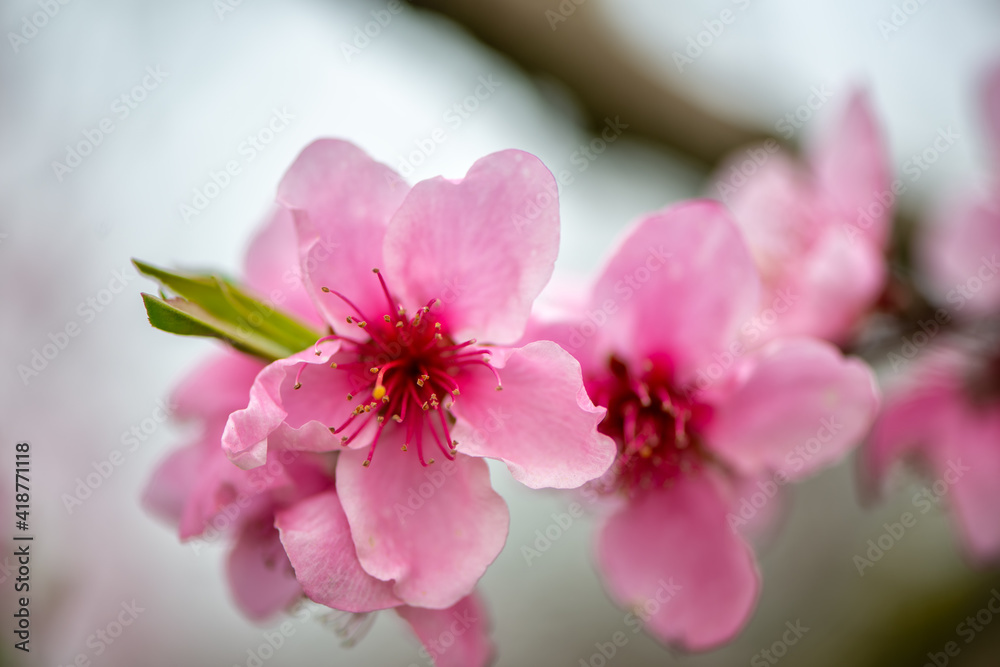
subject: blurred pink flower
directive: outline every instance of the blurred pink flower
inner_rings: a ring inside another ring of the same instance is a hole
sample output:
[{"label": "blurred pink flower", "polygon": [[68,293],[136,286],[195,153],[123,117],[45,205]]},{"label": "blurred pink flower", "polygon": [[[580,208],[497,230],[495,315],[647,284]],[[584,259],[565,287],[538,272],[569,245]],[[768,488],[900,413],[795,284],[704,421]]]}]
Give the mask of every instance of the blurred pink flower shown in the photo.
[{"label": "blurred pink flower", "polygon": [[288,453],[286,457],[274,457],[270,466],[249,472],[240,470],[227,459],[220,446],[222,431],[229,414],[244,404],[246,393],[264,363],[235,352],[224,352],[200,365],[176,388],[172,400],[176,418],[198,422],[203,431],[193,443],[176,451],[157,468],[146,492],[145,503],[152,511],[178,525],[180,536],[183,540],[206,536],[230,540],[231,548],[227,563],[228,580],[237,605],[251,619],[262,621],[287,608],[301,597],[302,590],[286,557],[274,524],[275,513],[333,486],[333,479],[324,471],[325,463],[315,454]]},{"label": "blurred pink flower", "polygon": [[[153,512],[177,525],[183,541],[207,534],[233,541],[227,564],[227,577],[237,605],[249,617],[260,622],[283,610],[299,599],[303,594],[281,545],[274,521],[275,512],[334,485],[325,468],[327,464],[314,455],[286,457],[250,474],[231,464],[221,447],[221,439],[229,414],[245,406],[249,389],[265,362],[230,350],[203,362],[178,385],[171,398],[174,417],[197,423],[202,431],[193,443],[174,452],[157,468],[146,491],[145,503]],[[248,250],[244,269],[247,285],[280,306],[305,318],[310,316],[308,299],[295,266],[296,246],[291,214],[279,209],[253,240]]]},{"label": "blurred pink flower", "polygon": [[534,156],[510,149],[478,160],[463,180],[429,179],[409,188],[397,174],[345,141],[320,140],[305,148],[279,186],[279,200],[294,216],[304,284],[330,331],[311,348],[268,365],[254,381],[248,406],[231,414],[221,441],[231,459],[246,470],[266,464],[274,451],[337,452],[335,492],[277,517],[282,533],[302,538],[284,542],[301,584],[311,596],[329,586],[330,575],[340,567],[341,551],[355,553],[363,571],[378,581],[379,604],[447,609],[469,594],[505,543],[509,520],[506,505],[491,487],[485,456],[506,462],[514,478],[531,487],[574,488],[603,474],[616,456],[614,443],[595,429],[605,413],[587,398],[578,361],[551,341],[536,342],[520,347],[486,347],[515,343],[523,333],[533,301],[549,279],[558,250],[559,222],[553,175]]},{"label": "blurred pink flower", "polygon": [[[173,452],[155,471],[143,499],[150,510],[177,525],[182,539],[225,539],[231,544],[227,563],[227,580],[237,605],[251,620],[265,621],[301,600],[303,596],[335,609],[360,614],[394,607],[422,642],[439,667],[487,664],[493,653],[486,610],[473,593],[446,609],[411,609],[393,594],[391,582],[379,581],[361,568],[335,488],[334,471],[338,455],[273,449],[265,465],[246,472],[230,462],[220,444],[228,415],[246,405],[247,395],[265,363],[234,351],[225,351],[199,366],[176,388],[172,400],[174,416],[197,423],[203,429],[194,442]],[[260,293],[304,315],[305,293],[294,267],[294,233],[290,214],[282,210],[256,238],[248,254],[247,283]],[[451,632],[446,651],[442,647],[442,632]],[[287,262],[262,262],[285,254]]]},{"label": "blurred pink flower", "polygon": [[1000,487],[996,479],[1000,461],[1000,352],[969,341],[951,338],[926,350],[910,367],[898,389],[888,393],[885,406],[864,449],[863,468],[871,489],[876,491],[883,485],[892,466],[904,458],[919,463],[932,481],[934,499],[945,499],[955,517],[965,549],[974,561],[983,564],[1000,559]]},{"label": "blurred pink flower", "polygon": [[[926,339],[939,335],[909,366],[893,391],[889,391],[886,405],[875,426],[865,450],[863,471],[873,489],[883,486],[890,468],[901,459],[914,459],[933,480],[934,496],[945,497],[955,517],[966,552],[979,564],[1000,559],[1000,487],[995,478],[1000,465],[1000,275],[1000,73],[1000,64],[989,71],[983,90],[989,145],[997,162],[990,192],[971,197],[951,209],[918,240],[918,255],[927,271],[927,285],[941,305],[935,314],[938,322],[952,325],[953,331],[943,335],[921,323],[924,331],[913,334],[910,345],[922,334]],[[892,367],[906,360],[897,355]]]},{"label": "blurred pink flower", "polygon": [[812,335],[841,344],[848,339],[862,316],[877,302],[887,278],[885,254],[895,196],[883,139],[866,94],[854,92],[833,130],[821,138],[807,165],[799,165],[783,152],[773,139],[730,158],[715,176],[719,195],[729,206],[746,238],[763,283],[759,311],[746,321],[741,331],[746,342],[756,343],[789,335]]},{"label": "blurred pink flower", "polygon": [[927,286],[934,295],[963,318],[1000,313],[1000,208],[1000,63],[988,72],[983,84],[982,99],[987,131],[987,146],[993,161],[991,177],[986,191],[968,195],[958,203],[947,208],[938,215],[939,219],[919,238],[918,255],[929,279]]},{"label": "blurred pink flower", "polygon": [[[741,323],[756,310],[760,280],[744,241],[724,207],[712,201],[694,201],[648,215],[628,234],[603,271],[584,310],[575,320],[536,324],[530,334],[559,341],[582,361],[586,388],[594,402],[609,409],[600,429],[618,443],[619,458],[596,488],[619,501],[598,535],[597,557],[611,595],[619,604],[637,610],[657,639],[690,650],[705,650],[733,638],[748,620],[758,595],[759,577],[753,552],[737,528],[742,526],[738,495],[757,481],[776,486],[805,477],[840,460],[866,432],[878,406],[871,369],[859,361],[844,358],[832,344],[808,338],[780,339],[750,350],[736,340]],[[664,582],[676,587],[664,603]]]}]

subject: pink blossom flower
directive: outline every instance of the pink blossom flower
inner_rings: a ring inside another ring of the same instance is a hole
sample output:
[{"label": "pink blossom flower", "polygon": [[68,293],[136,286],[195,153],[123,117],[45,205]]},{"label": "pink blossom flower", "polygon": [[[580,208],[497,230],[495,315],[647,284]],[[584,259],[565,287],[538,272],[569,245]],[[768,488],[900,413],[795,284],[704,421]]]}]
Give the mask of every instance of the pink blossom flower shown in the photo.
[{"label": "pink blossom flower", "polygon": [[899,387],[888,393],[886,404],[874,427],[864,450],[863,469],[871,490],[877,491],[884,483],[892,466],[901,460],[908,459],[920,465],[931,481],[933,497],[946,499],[958,525],[960,538],[967,552],[975,562],[983,564],[1000,559],[1000,489],[996,477],[1000,462],[1000,358],[995,340],[993,348],[952,337],[925,350],[907,371]]},{"label": "pink blossom flower", "polygon": [[[647,628],[660,640],[690,650],[708,649],[732,638],[747,621],[758,597],[759,577],[753,553],[740,530],[739,494],[759,481],[776,485],[801,479],[841,459],[864,434],[876,412],[877,398],[872,373],[864,363],[843,357],[830,343],[808,338],[776,339],[757,349],[747,349],[737,339],[741,325],[756,312],[760,282],[747,246],[723,206],[711,201],[694,201],[647,216],[629,233],[605,267],[584,310],[576,319],[538,325],[531,334],[560,341],[582,361],[586,388],[594,402],[609,409],[600,429],[618,443],[619,457],[597,488],[617,503],[598,535],[597,559],[612,598],[645,618]],[[677,592],[663,601],[663,583],[675,586]]]},{"label": "pink blossom flower", "polygon": [[176,524],[182,540],[203,537],[232,541],[227,564],[227,578],[237,606],[251,619],[262,621],[287,608],[302,596],[302,590],[286,557],[274,524],[275,513],[333,486],[333,481],[324,470],[325,464],[314,454],[286,456],[283,464],[276,456],[269,467],[248,472],[239,469],[228,460],[220,446],[221,435],[229,414],[244,404],[246,393],[264,363],[236,352],[225,352],[203,363],[178,386],[172,398],[175,417],[198,422],[203,431],[193,443],[174,452],[156,470],[146,493],[145,502],[152,511]]},{"label": "pink blossom flower", "polygon": [[[145,505],[178,526],[181,539],[224,539],[230,543],[226,577],[237,606],[252,620],[265,621],[306,597],[335,609],[360,615],[392,607],[407,622],[439,667],[488,664],[493,653],[486,610],[475,594],[467,595],[447,609],[411,609],[392,593],[391,584],[374,578],[361,567],[337,493],[334,472],[338,455],[273,449],[265,465],[246,472],[230,462],[220,444],[229,415],[245,406],[248,393],[265,363],[234,351],[225,351],[197,367],[176,389],[171,402],[175,417],[197,423],[202,429],[195,441],[171,454],[156,470],[145,494]],[[295,267],[295,238],[290,214],[281,210],[255,240],[248,254],[247,281],[251,287],[293,311],[307,315],[305,293]],[[275,261],[283,255],[289,262]]]},{"label": "pink blossom flower", "polygon": [[759,317],[748,321],[742,333],[747,341],[753,343],[789,335],[810,335],[841,343],[847,340],[862,316],[875,304],[884,286],[887,275],[883,254],[887,242],[894,199],[887,157],[880,132],[866,94],[854,92],[833,131],[821,138],[807,166],[797,164],[772,140],[733,156],[715,177],[719,195],[728,204],[745,236],[763,281]]},{"label": "pink blossom flower", "polygon": [[[247,472],[235,467],[218,446],[227,416],[245,402],[245,396],[262,363],[235,352],[225,352],[203,364],[180,385],[174,395],[175,415],[200,421],[205,429],[195,442],[172,453],[155,472],[144,498],[150,510],[178,525],[181,539],[226,539],[231,545],[226,563],[228,583],[237,606],[252,620],[265,621],[306,597],[335,609],[361,615],[391,607],[406,621],[440,667],[488,664],[493,654],[487,612],[475,593],[465,597],[446,610],[408,608],[392,595],[389,585],[372,577],[361,568],[346,525],[346,517],[337,498],[332,471],[336,454],[318,454],[285,450],[273,454],[266,465]],[[302,576],[310,585],[301,585],[296,576]],[[296,555],[292,562],[286,552]]]},{"label": "pink blossom flower", "polygon": [[[890,359],[894,370],[904,363],[908,366],[891,392],[865,449],[863,472],[873,490],[883,487],[890,468],[904,458],[920,464],[935,485],[934,494],[946,497],[966,552],[979,564],[1000,559],[1000,521],[996,509],[1000,503],[1000,486],[996,482],[996,472],[1000,467],[1000,277],[1000,170],[996,171],[990,192],[973,196],[946,211],[941,220],[918,240],[918,255],[929,279],[926,285],[941,304],[934,317],[921,322],[921,329],[909,338],[911,346],[918,336],[937,336],[913,362],[905,350]],[[1000,168],[1000,65],[988,73],[983,92],[990,148]],[[953,329],[946,334],[937,332],[947,324]]]},{"label": "pink blossom flower", "polygon": [[[294,216],[304,285],[330,331],[314,347],[268,365],[254,381],[248,406],[231,414],[221,441],[230,458],[246,470],[264,465],[275,451],[339,452],[335,467],[336,493],[313,499],[276,521],[297,576],[309,596],[323,596],[345,553],[357,558],[361,570],[380,584],[363,593],[368,606],[410,605],[444,610],[467,596],[505,543],[509,519],[505,503],[492,489],[484,456],[505,462],[515,479],[531,487],[574,488],[603,474],[616,456],[614,443],[595,429],[605,411],[593,405],[584,390],[579,363],[552,341],[505,348],[522,337],[533,301],[549,279],[557,253],[559,226],[554,178],[534,156],[509,149],[476,162],[463,180],[429,179],[409,188],[396,173],[344,141],[320,140],[304,149],[280,185],[279,200]],[[529,203],[535,206],[533,219],[519,215]]]},{"label": "pink blossom flower", "polygon": [[[216,356],[199,366],[176,387],[171,402],[174,417],[197,423],[202,431],[193,443],[174,452],[157,468],[145,494],[145,504],[155,513],[177,525],[183,541],[207,534],[233,540],[227,564],[228,581],[238,607],[250,618],[263,621],[298,600],[303,595],[282,548],[274,521],[274,512],[333,485],[325,471],[325,463],[314,456],[295,456],[250,474],[234,466],[224,454],[220,442],[229,414],[245,405],[249,389],[265,364],[257,359],[231,351]],[[245,271],[248,286],[291,311],[309,318],[308,301],[295,267],[296,245],[291,215],[280,209],[255,237],[248,250]]]},{"label": "pink blossom flower", "polygon": [[989,315],[1000,311],[1000,63],[989,71],[983,84],[982,101],[987,131],[987,148],[993,161],[991,178],[985,191],[969,195],[938,214],[938,219],[918,240],[918,255],[929,280],[927,286],[933,294],[959,317],[964,318]]}]

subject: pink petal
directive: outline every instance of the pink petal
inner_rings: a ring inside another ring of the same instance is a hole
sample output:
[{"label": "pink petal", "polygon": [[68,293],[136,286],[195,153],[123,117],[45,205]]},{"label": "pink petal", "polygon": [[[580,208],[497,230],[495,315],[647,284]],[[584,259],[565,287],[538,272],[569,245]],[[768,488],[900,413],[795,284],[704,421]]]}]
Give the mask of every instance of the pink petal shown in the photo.
[{"label": "pink petal", "polygon": [[[218,513],[234,503],[242,491],[247,497],[255,496],[262,491],[249,488],[255,480],[229,462],[220,445],[223,429],[228,415],[245,403],[253,377],[263,363],[232,351],[215,357],[191,373],[175,392],[178,409],[184,416],[200,418],[203,430],[195,441],[175,451],[156,468],[144,494],[143,502],[152,512],[178,525],[181,539],[187,539],[203,534]],[[280,464],[266,475],[271,487],[289,483]],[[224,523],[230,526],[233,517],[227,516]],[[240,514],[250,505],[245,503],[240,508]],[[262,504],[254,500],[255,507]]]},{"label": "pink petal", "polygon": [[[959,531],[967,551],[977,563],[986,564],[1000,560],[1000,521],[995,510],[1000,504],[1000,487],[996,483],[996,472],[1000,467],[1000,407],[996,404],[974,405],[966,391],[965,383],[970,364],[976,363],[949,340],[925,350],[907,379],[907,385],[893,395],[874,426],[862,460],[866,481],[874,490],[884,480],[891,466],[906,456],[922,464],[928,478],[925,486],[950,506],[959,526]],[[923,512],[931,511],[931,500],[915,500],[915,505]]]},{"label": "pink petal", "polygon": [[981,366],[980,349],[971,355],[963,348],[961,339],[947,339],[924,351],[907,378],[910,384],[895,395],[873,431],[868,461],[876,463],[895,454],[914,453],[919,462],[924,463],[928,478],[927,486],[950,506],[958,522],[961,536],[970,555],[979,563],[984,564],[1000,559],[1000,525],[995,510],[999,496],[995,482],[995,472],[1000,464],[996,443],[1000,441],[1000,406],[997,402],[977,402],[969,395],[966,384],[970,370]]},{"label": "pink petal", "polygon": [[726,523],[731,499],[718,478],[708,471],[696,476],[682,477],[671,487],[652,490],[641,495],[608,520],[599,533],[597,556],[610,595],[617,603],[645,621],[645,627],[661,641],[692,651],[709,649],[731,640],[746,624],[756,603],[759,587],[759,577],[752,553],[747,544]]},{"label": "pink petal", "polygon": [[[197,470],[191,471],[179,525],[179,534],[182,540],[200,536],[211,527],[223,532],[233,526],[235,518],[251,516],[265,510],[270,504],[267,500],[250,496],[243,498],[244,507],[239,507],[237,500],[241,498],[239,476],[248,474],[232,464],[225,456],[221,448],[201,448],[201,457]],[[221,514],[226,515],[219,519],[216,526],[212,526],[213,519]],[[219,433],[215,431],[213,439],[217,446]],[[247,511],[250,501],[254,506]]]},{"label": "pink petal", "polygon": [[[885,282],[886,270],[883,254],[853,223],[849,224],[817,192],[798,167],[780,153],[775,153],[729,198],[736,222],[746,237],[764,284],[759,315],[742,328],[745,339],[754,344],[786,335],[811,335],[835,341],[843,340],[853,332],[859,318],[879,296]],[[731,171],[722,170],[722,178],[734,179]]]},{"label": "pink petal", "polygon": [[862,452],[862,473],[871,496],[878,494],[892,467],[905,458],[914,456],[927,461],[927,447],[937,443],[946,436],[948,417],[951,411],[953,388],[920,385],[911,387],[888,400],[872,428],[871,433]]},{"label": "pink petal", "polygon": [[952,505],[966,549],[977,563],[984,565],[1000,561],[1000,517],[996,514],[1000,503],[1000,486],[997,482],[997,473],[1000,469],[1000,409],[996,404],[990,408],[966,405],[953,421],[945,442],[931,444],[935,460],[936,477],[930,490],[936,494],[942,488],[948,488],[945,498]]},{"label": "pink petal", "polygon": [[292,212],[279,206],[269,220],[254,237],[248,249],[245,261],[245,281],[247,286],[257,293],[266,305],[291,313],[311,324],[320,324],[320,319],[302,281],[299,264],[298,243]]},{"label": "pink petal", "polygon": [[484,667],[492,662],[495,650],[490,638],[490,620],[485,606],[478,595],[473,593],[449,608],[440,610],[406,606],[397,607],[396,611],[411,627],[436,667]]},{"label": "pink petal", "polygon": [[499,553],[506,539],[509,517],[505,502],[492,489],[486,462],[459,454],[452,463],[438,455],[439,462],[425,468],[420,465],[412,442],[408,452],[400,451],[400,441],[388,429],[380,441],[371,466],[361,466],[368,453],[362,450],[343,450],[338,460],[336,477],[337,489],[349,522],[362,567],[375,578],[396,581],[394,593],[407,604],[438,609],[449,607],[471,592],[480,578]]},{"label": "pink petal", "polygon": [[[891,196],[890,170],[884,139],[867,92],[861,89],[853,91],[835,129],[823,137],[813,155],[812,163],[821,189],[836,205],[846,222],[858,223],[859,209],[866,210],[884,193]],[[876,247],[883,248],[888,240],[891,206],[884,207],[884,212],[860,228]]]},{"label": "pink petal", "polygon": [[232,593],[238,606],[252,620],[263,621],[288,608],[302,596],[302,589],[296,579],[270,516],[266,519],[246,524],[239,533],[227,559],[227,576]]},{"label": "pink petal", "polygon": [[179,524],[181,540],[201,535],[206,532],[221,531],[264,512],[272,513],[275,503],[283,504],[327,488],[332,482],[326,473],[323,462],[304,452],[272,450],[267,465],[249,471],[240,469],[229,460],[218,444],[221,430],[214,430],[208,448],[196,444],[201,454],[196,470],[191,470],[184,489],[183,508]]},{"label": "pink petal", "polygon": [[307,596],[318,603],[340,610],[360,613],[392,607],[402,603],[392,592],[392,583],[374,578],[362,569],[350,533],[347,519],[336,493],[329,490],[277,512],[275,522],[296,576]]},{"label": "pink petal", "polygon": [[[768,157],[759,167],[744,153],[736,153],[719,171],[715,180],[736,189],[731,193],[726,189],[719,190],[731,210],[735,222],[743,233],[764,281],[779,284],[785,280],[789,271],[789,263],[807,252],[816,236],[826,228],[821,217],[814,188],[799,165],[781,151],[769,154],[765,148],[759,146],[756,150]],[[740,170],[752,171],[750,177]]]},{"label": "pink petal", "polygon": [[420,307],[434,299],[441,299],[440,312],[456,340],[474,337],[497,344],[512,344],[522,335],[533,302],[551,276],[558,250],[559,226],[557,187],[553,176],[536,157],[517,150],[505,150],[476,161],[463,180],[453,181],[438,177],[417,183],[393,218],[384,244],[389,287],[397,290],[410,308]]},{"label": "pink petal", "polygon": [[759,293],[759,277],[743,238],[723,206],[714,201],[700,200],[678,205],[646,217],[629,233],[604,270],[594,290],[590,309],[606,315],[606,323],[599,327],[599,334],[615,352],[638,366],[655,353],[666,353],[674,363],[679,384],[688,384],[700,370],[713,362],[712,356],[730,345],[742,323],[755,312]]},{"label": "pink petal", "polygon": [[205,457],[204,448],[198,445],[181,447],[174,451],[156,467],[143,495],[143,505],[153,513],[173,524],[180,524],[186,503],[194,488]]},{"label": "pink petal", "polygon": [[809,335],[839,343],[849,339],[863,315],[870,309],[882,291],[887,275],[886,262],[881,252],[871,244],[852,240],[840,227],[830,227],[814,243],[807,254],[789,262],[784,280],[764,297],[762,314],[770,313],[773,324],[753,325],[750,343],[757,339],[753,335],[759,332],[765,341],[785,336]]},{"label": "pink petal", "polygon": [[946,303],[957,317],[982,316],[990,315],[1000,307],[1000,192],[997,196],[969,199],[939,215],[939,220],[922,236],[919,248],[923,264],[927,269],[932,287],[938,300]]},{"label": "pink petal", "polygon": [[[309,451],[334,451],[340,449],[340,438],[328,430],[345,422],[355,404],[347,401],[346,396],[352,389],[349,373],[329,368],[330,360],[339,349],[338,340],[321,344],[319,356],[310,348],[285,359],[274,361],[258,374],[250,391],[248,407],[230,414],[222,439],[222,446],[231,460],[242,468],[249,469],[265,464],[268,447],[279,446],[286,449]],[[300,377],[300,389],[294,389],[296,375],[304,364],[307,368]]]},{"label": "pink petal", "polygon": [[787,490],[788,478],[779,474],[770,472],[754,477],[739,477],[733,480],[733,501],[727,518],[730,528],[735,530],[752,544],[757,547],[771,542],[779,532],[787,517],[790,504]]},{"label": "pink petal", "polygon": [[[854,156],[852,143],[838,144],[846,135],[863,137],[876,130],[863,96],[854,96],[842,122],[839,133],[827,138],[826,150],[819,155],[817,168],[824,169],[815,183],[811,175],[780,152],[769,153],[764,146],[751,153],[763,162],[759,167],[744,153],[737,154],[734,165],[720,171],[718,179],[734,188],[740,177],[748,180],[733,191],[726,190],[736,222],[745,234],[764,284],[759,316],[742,329],[748,342],[757,344],[787,335],[811,335],[838,342],[851,337],[858,322],[882,292],[887,272],[882,251],[890,214],[884,212],[875,220],[859,219],[856,206],[848,210],[839,191],[855,187],[848,181],[858,173],[849,162]],[[848,170],[847,177],[832,185],[824,180],[838,177],[840,170]],[[877,201],[872,190],[863,206]],[[887,179],[884,155],[880,170]],[[742,175],[753,168],[751,177]],[[862,157],[869,155],[862,146]]]},{"label": "pink petal", "polygon": [[[533,316],[519,344],[523,346],[536,341],[552,341],[572,355],[579,362],[584,378],[602,374],[607,370],[608,359],[601,351],[597,334],[598,329],[586,316],[587,307],[583,306],[563,321],[541,321]],[[581,312],[585,313],[582,318],[577,315]]]},{"label": "pink petal", "polygon": [[174,390],[170,400],[174,416],[181,418],[204,418],[212,416],[224,416],[246,404],[249,389],[258,373],[265,367],[264,362],[234,350],[228,350],[215,354],[199,364],[185,376]]},{"label": "pink petal", "polygon": [[602,475],[614,461],[618,449],[613,440],[596,431],[606,412],[604,408],[594,406],[584,387],[579,363],[562,348],[550,341],[539,341],[517,349],[493,349],[491,363],[499,372],[503,385],[503,391],[496,391],[496,381],[486,368],[473,368],[460,383],[463,392],[456,400],[453,410],[458,420],[452,435],[465,455],[495,458],[506,463],[515,479],[530,487],[575,488]]},{"label": "pink petal", "polygon": [[374,161],[356,146],[344,141],[325,139],[316,141],[305,148],[290,168],[279,186],[278,201],[293,212],[298,233],[299,249],[304,281],[318,308],[328,323],[339,327],[347,316],[356,316],[355,312],[337,297],[319,290],[324,286],[342,292],[370,317],[377,317],[385,307],[385,300],[372,268],[383,268],[382,244],[388,222],[410,188],[392,169]]},{"label": "pink petal", "polygon": [[585,377],[592,373],[605,372],[607,359],[601,359],[598,348],[597,325],[605,322],[601,313],[589,311],[589,306],[593,289],[591,276],[576,272],[557,271],[534,304],[528,324],[522,337],[514,347],[522,347],[532,342],[544,340],[553,341],[576,358],[580,363]]},{"label": "pink petal", "polygon": [[713,417],[705,433],[708,446],[743,473],[750,475],[769,470],[780,470],[791,479],[801,479],[841,459],[867,432],[878,409],[878,397],[872,370],[860,360],[844,358],[833,345],[810,339],[782,339],[750,353],[737,371],[739,383],[732,393],[716,405]]}]

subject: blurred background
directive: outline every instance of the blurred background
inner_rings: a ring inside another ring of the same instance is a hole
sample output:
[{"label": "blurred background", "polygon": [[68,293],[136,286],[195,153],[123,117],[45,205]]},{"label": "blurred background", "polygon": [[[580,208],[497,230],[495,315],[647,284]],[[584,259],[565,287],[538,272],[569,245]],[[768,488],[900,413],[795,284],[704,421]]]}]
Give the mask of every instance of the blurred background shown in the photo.
[{"label": "blurred background", "polygon": [[[559,273],[592,272],[610,243],[639,214],[706,191],[706,177],[724,154],[768,135],[800,147],[837,113],[851,84],[869,86],[897,169],[949,127],[960,137],[903,196],[903,216],[920,217],[938,201],[986,179],[988,164],[976,88],[986,67],[1000,56],[1000,4],[992,0],[845,0],[810,4],[785,0],[421,0],[187,0],[178,2],[6,0],[0,9],[0,290],[3,373],[0,378],[1,506],[2,664],[135,666],[244,665],[267,631],[245,620],[231,602],[222,573],[223,545],[186,545],[139,506],[140,495],[154,465],[186,437],[183,429],[161,419],[160,405],[177,379],[211,351],[207,341],[169,336],[149,328],[138,293],[153,287],[128,267],[132,256],[163,266],[238,270],[247,241],[269,210],[282,173],[305,145],[320,136],[347,138],[412,181],[438,174],[458,178],[481,155],[511,146],[537,154],[553,171],[572,175],[560,190],[563,231]],[[947,665],[996,665],[1000,650],[1000,617],[965,643],[956,626],[986,607],[1000,578],[966,566],[942,509],[929,512],[860,577],[854,560],[909,508],[924,482],[903,473],[887,503],[863,508],[850,460],[793,490],[782,530],[761,549],[764,586],[759,609],[745,632],[727,647],[699,656],[676,655],[643,635],[633,635],[610,662],[622,665],[761,665],[790,622],[809,629],[779,660],[784,665],[924,665],[951,640],[962,647]],[[529,566],[521,552],[572,498],[520,488],[502,467],[492,469],[495,485],[511,505],[512,523],[507,547],[481,583],[493,615],[500,665],[587,665],[600,642],[624,627],[624,614],[607,599],[591,567],[592,519],[579,521]],[[295,633],[266,665],[424,665],[417,643],[397,617],[385,613],[357,646],[345,649],[321,623],[295,621]],[[32,454],[31,653],[14,652],[11,490],[14,442],[30,441]],[[135,427],[138,442],[79,504],[65,501],[89,474],[103,469]],[[80,329],[35,376],[17,370],[73,324]],[[91,638],[117,618],[124,603],[142,611],[111,644]],[[206,184],[231,160],[241,171],[206,199]],[[586,148],[609,122],[619,129],[600,152]]]}]

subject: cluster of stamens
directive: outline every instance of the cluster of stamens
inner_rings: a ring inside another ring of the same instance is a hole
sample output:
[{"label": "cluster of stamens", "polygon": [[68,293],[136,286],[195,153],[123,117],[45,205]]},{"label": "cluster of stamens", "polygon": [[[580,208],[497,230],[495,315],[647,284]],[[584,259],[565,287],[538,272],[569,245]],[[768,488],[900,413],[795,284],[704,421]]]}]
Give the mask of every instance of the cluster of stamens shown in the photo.
[{"label": "cluster of stamens", "polygon": [[633,374],[625,363],[615,357],[609,359],[609,372],[587,382],[588,391],[594,403],[607,407],[608,413],[598,429],[615,440],[618,446],[618,457],[607,480],[608,490],[622,490],[629,493],[670,485],[679,475],[689,472],[709,458],[698,436],[699,427],[707,420],[709,408],[695,400],[690,392],[680,390],[671,383],[671,375],[666,364],[647,361],[638,374]]},{"label": "cluster of stamens", "polygon": [[[415,447],[421,466],[434,464],[435,458],[425,456],[424,446],[425,430],[433,439],[436,446],[448,460],[453,460],[459,443],[451,438],[451,426],[455,418],[448,412],[461,392],[456,379],[464,367],[481,366],[488,368],[495,376],[498,390],[502,389],[499,375],[489,362],[491,351],[477,347],[475,338],[455,344],[432,309],[440,303],[436,298],[419,309],[412,317],[394,300],[379,269],[374,268],[390,311],[381,318],[372,322],[344,295],[327,287],[321,289],[345,302],[356,315],[346,317],[346,323],[364,331],[361,341],[333,333],[319,339],[315,346],[316,355],[321,355],[320,344],[333,340],[341,341],[341,351],[329,367],[350,374],[350,385],[356,389],[347,395],[347,401],[359,401],[343,424],[329,428],[331,432],[341,436],[341,444],[346,447],[374,422],[376,430],[364,466],[369,466],[382,433],[391,420],[405,430],[403,452]],[[302,371],[309,365],[303,364],[296,377],[295,388],[300,388]]]}]

